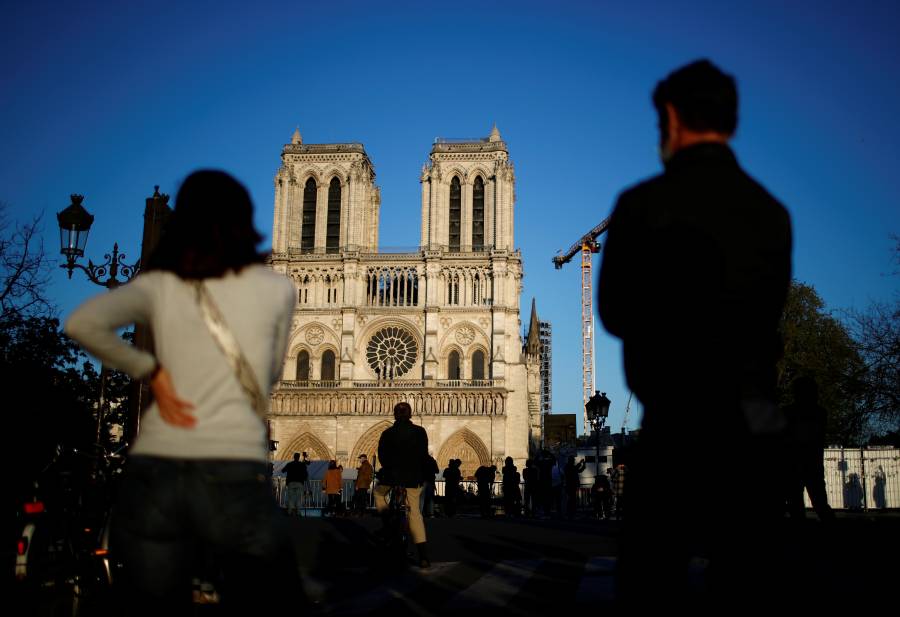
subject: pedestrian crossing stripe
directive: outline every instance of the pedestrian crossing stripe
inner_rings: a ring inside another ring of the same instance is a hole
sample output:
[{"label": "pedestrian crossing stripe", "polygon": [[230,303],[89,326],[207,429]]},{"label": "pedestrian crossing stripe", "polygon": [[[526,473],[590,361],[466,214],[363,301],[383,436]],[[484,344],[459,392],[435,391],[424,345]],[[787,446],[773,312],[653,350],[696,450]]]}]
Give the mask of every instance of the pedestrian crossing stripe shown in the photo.
[{"label": "pedestrian crossing stripe", "polygon": [[[529,582],[541,577],[540,573],[562,568],[569,569],[578,568],[578,564],[550,559],[526,559],[495,562],[434,562],[428,570],[410,568],[389,581],[352,596],[334,587],[338,586],[310,576],[303,576],[304,589],[311,600],[319,607],[323,615],[346,615],[379,614],[401,605],[405,613],[427,616],[445,614],[465,615],[474,610],[490,609],[494,611],[501,609],[508,615],[528,615],[528,606],[517,606],[516,602],[529,586]],[[593,605],[611,603],[613,599],[613,577],[616,558],[607,556],[592,557],[581,565],[577,586],[574,581],[576,603]]]}]

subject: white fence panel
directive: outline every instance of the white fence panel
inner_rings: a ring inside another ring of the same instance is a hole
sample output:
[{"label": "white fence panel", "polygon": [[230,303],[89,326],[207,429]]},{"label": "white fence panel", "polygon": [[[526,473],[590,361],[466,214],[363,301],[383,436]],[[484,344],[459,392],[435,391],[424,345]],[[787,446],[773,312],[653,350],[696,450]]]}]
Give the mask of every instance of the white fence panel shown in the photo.
[{"label": "white fence panel", "polygon": [[[829,448],[824,451],[824,461],[826,488],[829,503],[833,508],[854,510],[871,509],[900,508],[900,448],[866,448],[862,449],[844,448]],[[807,494],[805,498],[807,507],[812,507]]]}]

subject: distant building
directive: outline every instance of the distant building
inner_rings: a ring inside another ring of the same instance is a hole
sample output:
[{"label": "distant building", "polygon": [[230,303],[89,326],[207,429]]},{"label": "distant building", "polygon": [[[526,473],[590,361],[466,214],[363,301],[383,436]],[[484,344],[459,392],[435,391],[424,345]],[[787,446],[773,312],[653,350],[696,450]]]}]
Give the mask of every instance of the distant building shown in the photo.
[{"label": "distant building", "polygon": [[544,448],[560,455],[575,454],[577,449],[577,414],[556,414],[544,413],[543,421]]},{"label": "distant building", "polygon": [[540,378],[540,404],[541,413],[550,413],[552,404],[552,327],[550,321],[540,321],[539,325],[541,349]]},{"label": "distant building", "polygon": [[362,452],[373,460],[381,433],[392,424],[393,405],[402,400],[411,404],[415,421],[426,429],[432,453],[443,467],[450,458],[461,459],[463,476],[471,476],[480,465],[500,464],[510,455],[520,467],[540,441],[540,344],[537,317],[533,304],[529,334],[524,343],[520,335],[520,287],[523,274],[521,254],[514,244],[515,172],[505,143],[495,126],[487,138],[436,139],[418,178],[421,188],[421,231],[419,247],[403,253],[378,250],[381,198],[372,163],[361,143],[305,144],[298,129],[282,150],[281,165],[275,176],[272,268],[293,280],[296,302],[284,366],[270,399],[271,438],[280,442],[277,459],[288,460],[294,452],[307,451],[312,458],[354,465]]}]

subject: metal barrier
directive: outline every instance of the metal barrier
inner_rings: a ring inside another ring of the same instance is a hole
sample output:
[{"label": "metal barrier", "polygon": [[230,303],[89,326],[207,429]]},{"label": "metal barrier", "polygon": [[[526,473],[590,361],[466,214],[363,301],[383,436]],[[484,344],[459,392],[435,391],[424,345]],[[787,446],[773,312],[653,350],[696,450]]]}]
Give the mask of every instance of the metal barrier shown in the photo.
[{"label": "metal barrier", "polygon": [[[889,509],[900,509],[900,448],[830,448],[823,451],[826,487],[829,503],[834,509],[862,510]],[[302,499],[302,507],[306,509],[323,509],[327,507],[327,497],[322,489],[322,480],[309,480]],[[273,479],[273,493],[280,507],[287,507],[287,500],[284,477],[276,475]],[[577,494],[577,506],[579,510],[592,508],[590,485],[581,484]],[[353,502],[355,479],[343,479],[341,501],[348,510]],[[463,480],[460,484],[461,490],[468,500],[475,501],[477,497],[477,483],[473,480]],[[491,486],[492,499],[502,499],[502,482],[496,480]],[[435,496],[443,498],[446,492],[444,480],[437,480],[435,484]],[[370,489],[367,505],[374,508],[374,497]],[[811,507],[808,496],[804,495],[807,507]],[[524,497],[524,482],[520,486],[520,492]],[[566,497],[564,493],[561,498],[565,503]]]},{"label": "metal barrier", "polygon": [[[824,451],[824,460],[826,487],[829,504],[836,509],[860,510],[900,508],[900,449],[888,447],[884,448],[872,447],[868,448],[829,448]],[[807,507],[812,507],[807,494],[805,498]]]},{"label": "metal barrier", "polygon": [[[322,510],[327,508],[328,502],[327,496],[323,489],[323,480],[308,480],[301,502],[301,508],[308,509]],[[287,492],[284,476],[274,476],[272,480],[273,492],[278,505],[283,508],[287,508]],[[341,502],[347,510],[352,507],[355,490],[355,480],[344,478],[342,483]],[[459,488],[467,500],[476,501],[478,495],[477,482],[472,480],[462,480]],[[578,509],[592,509],[590,486],[583,486],[579,487],[577,495]],[[491,486],[491,493],[492,499],[502,500],[503,495],[502,482],[496,481]],[[435,483],[435,497],[442,499],[446,494],[446,482],[438,479]],[[373,492],[370,488],[366,507],[374,508],[374,499]],[[524,496],[524,483],[520,483],[520,494]]]}]

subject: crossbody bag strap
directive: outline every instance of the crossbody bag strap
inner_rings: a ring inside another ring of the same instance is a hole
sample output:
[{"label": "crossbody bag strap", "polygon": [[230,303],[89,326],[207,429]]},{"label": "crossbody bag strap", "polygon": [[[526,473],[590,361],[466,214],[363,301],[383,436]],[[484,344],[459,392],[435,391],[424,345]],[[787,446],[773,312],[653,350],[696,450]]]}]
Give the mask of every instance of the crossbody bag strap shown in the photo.
[{"label": "crossbody bag strap", "polygon": [[242,389],[250,400],[257,415],[261,418],[265,417],[267,410],[267,402],[255,376],[252,368],[216,304],[202,281],[193,281],[193,285],[198,305],[205,323],[211,335],[225,356],[235,375]]}]

